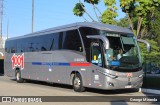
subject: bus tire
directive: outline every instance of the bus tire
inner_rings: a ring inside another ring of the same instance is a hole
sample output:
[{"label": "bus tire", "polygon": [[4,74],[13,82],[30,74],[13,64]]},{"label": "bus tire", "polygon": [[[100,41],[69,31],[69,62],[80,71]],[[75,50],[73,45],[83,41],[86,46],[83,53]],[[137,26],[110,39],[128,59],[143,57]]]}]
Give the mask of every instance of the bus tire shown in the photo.
[{"label": "bus tire", "polygon": [[21,77],[21,72],[18,70],[16,70],[16,79],[17,83],[23,83],[24,81]]},{"label": "bus tire", "polygon": [[78,92],[82,92],[86,90],[85,89],[83,86],[82,78],[80,74],[78,73],[76,73],[73,78],[72,82],[74,91]]},{"label": "bus tire", "polygon": [[141,92],[141,88],[135,88],[134,91],[137,92]]}]

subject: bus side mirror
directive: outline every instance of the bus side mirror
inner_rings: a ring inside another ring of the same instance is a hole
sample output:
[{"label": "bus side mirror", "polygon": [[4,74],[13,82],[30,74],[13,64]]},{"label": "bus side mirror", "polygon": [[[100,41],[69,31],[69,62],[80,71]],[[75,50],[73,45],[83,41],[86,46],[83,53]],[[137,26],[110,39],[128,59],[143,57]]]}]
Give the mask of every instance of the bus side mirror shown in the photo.
[{"label": "bus side mirror", "polygon": [[148,53],[151,51],[151,47],[149,42],[145,40],[139,39],[137,39],[138,42],[145,43],[146,44]]}]

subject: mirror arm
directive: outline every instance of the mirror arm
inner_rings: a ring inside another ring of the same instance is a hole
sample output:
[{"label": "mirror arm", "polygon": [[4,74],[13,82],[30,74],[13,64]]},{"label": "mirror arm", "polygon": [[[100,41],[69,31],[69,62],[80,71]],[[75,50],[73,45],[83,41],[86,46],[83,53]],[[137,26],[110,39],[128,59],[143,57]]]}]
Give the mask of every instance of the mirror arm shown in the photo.
[{"label": "mirror arm", "polygon": [[141,39],[137,39],[138,42],[145,43],[147,46],[147,51],[150,52],[151,48],[150,43],[148,41]]},{"label": "mirror arm", "polygon": [[109,41],[107,37],[100,35],[88,35],[85,37],[92,39],[101,39],[103,41],[105,49],[109,49],[109,45],[110,47],[109,42]]}]

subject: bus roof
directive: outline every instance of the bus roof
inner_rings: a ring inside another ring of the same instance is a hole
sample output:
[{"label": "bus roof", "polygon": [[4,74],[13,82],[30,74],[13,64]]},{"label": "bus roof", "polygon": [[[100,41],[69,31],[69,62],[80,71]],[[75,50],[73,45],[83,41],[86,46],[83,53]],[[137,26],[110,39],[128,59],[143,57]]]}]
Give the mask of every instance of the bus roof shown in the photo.
[{"label": "bus roof", "polygon": [[16,37],[10,38],[7,40],[11,40],[23,38],[34,36],[42,35],[43,33],[43,35],[46,34],[52,33],[65,31],[79,28],[80,27],[89,27],[98,29],[105,30],[111,32],[122,33],[133,34],[133,32],[129,29],[123,27],[112,25],[106,24],[95,22],[77,22],[79,23],[74,23],[66,25],[56,27],[47,29],[40,31],[35,32],[25,35]]}]

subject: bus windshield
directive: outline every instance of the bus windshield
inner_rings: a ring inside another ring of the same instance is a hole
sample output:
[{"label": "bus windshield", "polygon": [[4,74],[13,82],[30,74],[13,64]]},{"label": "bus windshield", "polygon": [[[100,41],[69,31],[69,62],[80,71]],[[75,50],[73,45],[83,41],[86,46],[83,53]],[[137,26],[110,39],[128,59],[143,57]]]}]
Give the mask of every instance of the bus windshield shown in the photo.
[{"label": "bus windshield", "polygon": [[141,59],[140,51],[136,40],[133,36],[134,35],[120,34],[115,34],[107,33],[105,34],[108,39],[110,44],[110,47],[107,51],[106,49],[105,55],[106,63],[107,67],[111,67],[113,69],[118,70],[122,69],[120,70],[130,70],[141,67],[142,62]]}]

